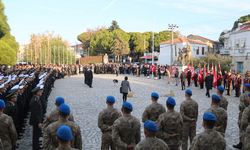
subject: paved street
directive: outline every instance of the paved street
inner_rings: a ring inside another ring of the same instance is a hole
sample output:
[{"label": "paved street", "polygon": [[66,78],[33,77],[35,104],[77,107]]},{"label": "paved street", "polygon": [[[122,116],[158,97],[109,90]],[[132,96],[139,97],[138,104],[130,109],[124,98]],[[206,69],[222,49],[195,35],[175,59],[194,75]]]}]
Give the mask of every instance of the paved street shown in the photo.
[{"label": "paved street", "polygon": [[[93,88],[89,88],[83,84],[83,74],[78,76],[71,76],[73,77],[57,80],[55,83],[55,87],[52,92],[49,98],[48,107],[48,113],[54,106],[54,98],[57,96],[61,96],[65,97],[66,101],[71,107],[75,120],[80,126],[81,128],[84,146],[84,149],[89,150],[100,150],[100,145],[101,134],[97,125],[98,113],[105,107],[105,99],[107,95],[113,95],[117,98],[117,102],[115,106],[120,109],[122,102],[122,96],[119,92],[120,84],[124,76],[117,77],[114,75],[94,75]],[[165,104],[166,96],[172,90],[174,93],[177,101],[177,105],[176,110],[179,111],[180,104],[184,99],[184,91],[181,91],[180,85],[179,88],[173,84],[167,84],[166,79],[160,80],[155,80],[149,79],[142,77],[137,77],[129,76],[128,75],[132,90],[135,94],[133,98],[128,98],[128,101],[132,103],[134,107],[132,114],[139,118],[141,120],[142,113],[146,106],[150,104],[150,93],[153,91],[157,91],[161,96],[159,100],[160,103]],[[237,125],[238,109],[239,100],[232,96],[228,98],[229,102],[228,111],[229,118],[228,124],[227,131],[225,136],[227,141],[227,145],[229,145],[228,150],[233,149],[231,145],[238,142],[238,129]],[[198,127],[197,132],[199,133],[203,130],[201,125],[202,119],[202,115],[205,110],[209,108],[211,100],[205,97],[205,89],[201,90],[198,88],[192,88],[194,93],[193,97],[199,104],[199,112]],[[24,138],[21,142],[22,143],[20,149],[24,148],[28,149],[27,145],[31,146],[31,131],[29,126],[26,131]],[[112,80],[114,79],[118,79],[119,83],[115,85]],[[215,89],[211,92],[214,93]]]}]

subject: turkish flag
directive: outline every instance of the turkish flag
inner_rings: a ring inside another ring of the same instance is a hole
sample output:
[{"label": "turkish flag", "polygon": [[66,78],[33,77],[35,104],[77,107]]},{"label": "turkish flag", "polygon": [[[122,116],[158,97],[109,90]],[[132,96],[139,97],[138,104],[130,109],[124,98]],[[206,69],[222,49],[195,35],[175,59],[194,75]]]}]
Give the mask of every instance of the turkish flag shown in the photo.
[{"label": "turkish flag", "polygon": [[217,79],[218,81],[217,76],[217,67],[215,66],[213,70],[213,87],[216,88],[217,86]]}]

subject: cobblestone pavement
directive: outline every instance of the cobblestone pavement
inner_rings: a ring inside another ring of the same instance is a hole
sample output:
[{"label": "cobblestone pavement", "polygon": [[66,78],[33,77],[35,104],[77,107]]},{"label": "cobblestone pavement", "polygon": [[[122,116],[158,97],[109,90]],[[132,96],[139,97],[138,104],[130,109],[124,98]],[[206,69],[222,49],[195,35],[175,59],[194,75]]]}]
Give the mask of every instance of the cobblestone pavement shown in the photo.
[{"label": "cobblestone pavement", "polygon": [[[50,95],[47,109],[49,113],[54,106],[54,98],[57,96],[61,96],[65,97],[66,103],[70,104],[76,123],[80,124],[83,139],[84,149],[89,150],[99,150],[101,143],[101,133],[97,125],[98,114],[102,109],[106,107],[105,101],[106,95],[112,95],[117,98],[117,102],[114,106],[120,109],[122,102],[122,96],[119,92],[120,84],[124,77],[125,76],[105,75],[94,75],[93,88],[90,88],[83,84],[83,75],[69,77],[55,81],[55,87]],[[179,111],[179,107],[184,98],[184,91],[182,91],[180,86],[176,87],[174,83],[167,84],[167,80],[165,79],[158,80],[148,79],[144,77],[138,77],[128,76],[132,91],[136,94],[127,100],[133,104],[134,111],[131,113],[141,120],[142,113],[146,106],[150,104],[150,95],[152,91],[156,91],[161,95],[159,102],[165,105],[166,95],[173,91],[177,104],[176,110]],[[227,150],[233,150],[232,145],[238,142],[238,128],[237,124],[239,99],[232,96],[231,97],[227,97],[229,102],[228,111],[228,124],[225,137],[227,141]],[[209,108],[211,100],[205,97],[205,89],[202,90],[198,88],[192,87],[193,93],[193,98],[199,103],[199,117],[197,125],[197,133],[202,132],[202,116],[204,111]],[[29,125],[22,140],[19,141],[20,145],[20,149],[26,149],[28,150],[31,145],[31,130]],[[118,84],[113,84],[113,79],[119,80]],[[215,94],[215,89],[210,92]],[[143,131],[142,136],[143,138]]]}]

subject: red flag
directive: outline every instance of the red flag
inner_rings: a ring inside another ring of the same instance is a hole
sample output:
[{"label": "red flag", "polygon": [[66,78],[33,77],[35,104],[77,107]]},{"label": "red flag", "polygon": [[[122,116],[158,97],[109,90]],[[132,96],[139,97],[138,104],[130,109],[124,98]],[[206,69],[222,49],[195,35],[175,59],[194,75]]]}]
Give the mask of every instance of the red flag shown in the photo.
[{"label": "red flag", "polygon": [[188,64],[188,69],[190,69],[190,64]]},{"label": "red flag", "polygon": [[202,74],[202,68],[200,67],[199,69],[198,80],[200,83],[203,79]]},{"label": "red flag", "polygon": [[214,74],[214,66],[212,62],[212,64],[211,73],[209,74]]},{"label": "red flag", "polygon": [[217,67],[214,67],[213,74],[213,87],[216,88],[217,86]]}]

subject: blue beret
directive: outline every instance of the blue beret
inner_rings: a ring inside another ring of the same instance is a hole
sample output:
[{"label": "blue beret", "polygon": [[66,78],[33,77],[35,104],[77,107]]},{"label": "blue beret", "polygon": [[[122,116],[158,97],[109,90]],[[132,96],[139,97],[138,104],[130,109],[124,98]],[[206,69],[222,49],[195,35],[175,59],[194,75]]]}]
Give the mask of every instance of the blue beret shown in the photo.
[{"label": "blue beret", "polygon": [[132,104],[128,102],[124,102],[122,106],[124,108],[128,109],[132,111],[133,109]]},{"label": "blue beret", "polygon": [[0,109],[1,109],[5,108],[5,104],[4,100],[0,99]]},{"label": "blue beret", "polygon": [[224,91],[224,87],[222,86],[220,86],[217,88],[218,90],[223,92]]},{"label": "blue beret", "polygon": [[205,112],[203,116],[203,120],[210,121],[217,121],[217,118],[214,113],[210,112]]},{"label": "blue beret", "polygon": [[69,106],[65,104],[61,104],[59,107],[59,111],[62,113],[66,114],[66,115],[70,114],[70,107]]},{"label": "blue beret", "polygon": [[217,96],[219,95],[213,94],[212,96],[212,100],[218,102],[220,102],[221,98],[222,97]]},{"label": "blue beret", "polygon": [[187,89],[185,92],[186,94],[191,95],[192,95],[192,90],[191,89]]},{"label": "blue beret", "polygon": [[245,83],[244,86],[250,88],[250,83]]},{"label": "blue beret", "polygon": [[167,101],[166,102],[167,105],[170,105],[175,106],[176,104],[175,99],[171,97],[168,97]]},{"label": "blue beret", "polygon": [[72,131],[70,127],[65,125],[61,125],[57,130],[56,134],[58,135],[56,136],[65,141],[69,141],[73,139]]},{"label": "blue beret", "polygon": [[59,96],[60,97],[56,97],[55,103],[59,106],[64,103],[64,98]]},{"label": "blue beret", "polygon": [[106,102],[111,103],[115,103],[115,97],[113,96],[107,96],[106,101]]},{"label": "blue beret", "polygon": [[159,94],[156,92],[152,92],[151,95],[151,97],[159,98]]},{"label": "blue beret", "polygon": [[147,120],[146,122],[145,120],[144,127],[144,128],[151,132],[157,132],[158,130],[157,124],[153,121],[149,120]]}]

